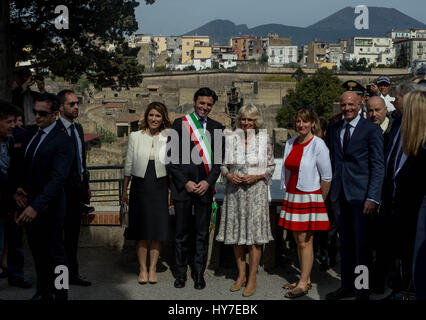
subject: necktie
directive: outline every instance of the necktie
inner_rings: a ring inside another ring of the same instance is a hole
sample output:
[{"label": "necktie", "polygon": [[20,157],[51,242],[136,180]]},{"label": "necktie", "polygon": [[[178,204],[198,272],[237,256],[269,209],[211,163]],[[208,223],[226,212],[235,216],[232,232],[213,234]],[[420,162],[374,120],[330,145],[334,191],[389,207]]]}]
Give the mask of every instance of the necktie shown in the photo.
[{"label": "necktie", "polygon": [[40,142],[42,136],[45,132],[41,129],[39,129],[36,136],[35,137],[28,148],[25,156],[28,162],[29,161],[31,163],[33,159],[36,149]]},{"label": "necktie", "polygon": [[348,123],[347,122],[343,140],[343,152],[346,153],[346,150],[349,144],[349,143],[351,136],[350,131],[351,125]]},{"label": "necktie", "polygon": [[201,118],[197,120],[199,121],[202,131],[203,130],[204,132],[204,120],[205,119]]},{"label": "necktie", "polygon": [[78,146],[77,138],[74,130],[75,128],[74,124],[71,124],[70,127],[71,133],[71,137],[73,140],[74,145],[76,152],[77,165],[78,175],[80,175],[82,174],[81,165],[80,154]]}]

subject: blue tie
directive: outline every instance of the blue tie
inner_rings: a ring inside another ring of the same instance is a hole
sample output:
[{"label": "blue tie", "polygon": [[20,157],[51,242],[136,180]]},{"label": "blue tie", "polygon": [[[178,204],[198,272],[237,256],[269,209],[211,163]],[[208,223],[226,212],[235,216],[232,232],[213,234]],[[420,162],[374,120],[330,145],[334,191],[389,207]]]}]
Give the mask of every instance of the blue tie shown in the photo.
[{"label": "blue tie", "polygon": [[39,129],[36,135],[31,144],[27,150],[25,157],[31,164],[36,150],[36,149],[40,142],[42,136],[45,132],[41,129]]},{"label": "blue tie", "polygon": [[71,138],[73,139],[74,145],[76,151],[77,165],[78,175],[82,175],[80,155],[78,145],[77,138],[75,134],[74,127],[75,129],[74,124],[72,124],[70,125],[71,133]]},{"label": "blue tie", "polygon": [[204,125],[203,127],[204,121],[204,119],[203,118],[199,118],[198,120],[200,124],[202,130],[204,131]]}]

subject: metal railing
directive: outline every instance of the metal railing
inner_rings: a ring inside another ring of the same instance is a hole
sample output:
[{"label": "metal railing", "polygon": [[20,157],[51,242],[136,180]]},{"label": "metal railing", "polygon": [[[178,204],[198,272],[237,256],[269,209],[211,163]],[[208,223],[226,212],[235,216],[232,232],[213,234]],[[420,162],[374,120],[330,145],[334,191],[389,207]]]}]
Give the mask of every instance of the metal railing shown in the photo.
[{"label": "metal railing", "polygon": [[123,176],[124,178],[123,166],[91,166],[87,168],[90,174],[90,178],[89,182],[92,194],[91,203],[93,205],[115,206],[119,206],[123,188]]}]

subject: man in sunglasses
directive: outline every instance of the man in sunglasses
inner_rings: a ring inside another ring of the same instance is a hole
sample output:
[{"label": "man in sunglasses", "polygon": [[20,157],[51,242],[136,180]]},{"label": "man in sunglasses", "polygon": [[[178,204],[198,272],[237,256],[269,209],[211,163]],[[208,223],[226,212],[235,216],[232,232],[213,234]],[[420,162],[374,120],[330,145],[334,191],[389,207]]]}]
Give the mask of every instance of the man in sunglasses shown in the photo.
[{"label": "man in sunglasses", "polygon": [[61,286],[55,285],[56,274],[55,269],[59,266],[66,266],[66,261],[63,243],[63,229],[65,213],[65,200],[64,185],[68,176],[74,154],[73,142],[70,137],[61,130],[56,124],[59,107],[59,103],[55,95],[46,93],[37,97],[33,111],[38,129],[26,146],[21,174],[17,177],[19,186],[13,197],[22,211],[16,215],[15,221],[19,225],[24,225],[27,232],[29,245],[33,255],[37,278],[37,291],[32,300],[67,300],[68,285]]},{"label": "man in sunglasses", "polygon": [[79,114],[79,105],[78,99],[74,92],[66,89],[59,92],[57,96],[60,103],[60,118],[56,121],[59,128],[72,138],[74,147],[75,154],[65,187],[66,201],[66,212],[64,230],[64,242],[70,276],[70,284],[82,286],[90,286],[91,282],[84,279],[80,276],[77,256],[80,228],[83,211],[83,203],[89,203],[91,195],[89,187],[89,177],[86,165],[86,152],[84,142],[84,135],[82,126],[75,122]]}]

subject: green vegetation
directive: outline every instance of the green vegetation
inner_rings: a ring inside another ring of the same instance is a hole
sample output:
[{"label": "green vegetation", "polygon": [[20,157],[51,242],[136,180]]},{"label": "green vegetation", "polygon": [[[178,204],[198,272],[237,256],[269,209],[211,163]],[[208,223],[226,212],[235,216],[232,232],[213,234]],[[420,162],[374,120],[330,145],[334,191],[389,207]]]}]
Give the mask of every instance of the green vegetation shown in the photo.
[{"label": "green vegetation", "polygon": [[340,96],[343,92],[342,83],[333,73],[333,71],[326,68],[320,68],[314,75],[303,80],[297,83],[295,89],[290,89],[286,97],[287,103],[278,111],[277,120],[279,127],[294,128],[294,117],[297,107],[302,106],[311,106],[318,116],[322,116],[327,119],[332,116],[333,103],[339,101]]},{"label": "green vegetation", "polygon": [[296,71],[292,74],[292,78],[293,78],[298,82],[299,82],[306,78],[307,76],[305,72],[304,72],[300,66],[298,66]]},{"label": "green vegetation", "polygon": [[163,65],[164,66],[155,66],[154,68],[154,72],[166,72],[170,71],[167,67]]},{"label": "green vegetation", "polygon": [[267,54],[266,53],[262,53],[262,56],[260,57],[258,62],[261,64],[267,64],[269,58]]},{"label": "green vegetation", "polygon": [[397,56],[396,64],[398,68],[404,68],[408,67],[409,63],[408,55],[407,50],[405,46],[404,45],[401,49],[401,50],[398,57]]},{"label": "green vegetation", "polygon": [[353,61],[344,61],[342,64],[342,69],[346,71],[371,71],[371,65],[368,65],[366,58],[361,58],[358,62],[355,58]]},{"label": "green vegetation", "polygon": [[97,134],[101,134],[104,135],[99,138],[101,143],[108,143],[110,144],[116,141],[117,139],[116,135],[112,132],[108,130],[101,127],[97,128]]},{"label": "green vegetation", "polygon": [[283,76],[279,75],[268,75],[270,76],[266,76],[263,80],[265,81],[276,82],[295,82],[296,80],[291,77],[292,76],[286,75]]},{"label": "green vegetation", "polygon": [[[72,1],[50,0],[11,0],[0,2],[0,11],[2,19],[0,30],[0,44],[10,43],[10,50],[2,50],[0,57],[0,64],[2,68],[0,75],[0,98],[5,98],[10,95],[10,86],[13,70],[17,62],[30,60],[37,61],[32,67],[39,69],[49,69],[55,76],[62,77],[75,85],[83,74],[96,88],[109,87],[115,90],[122,88],[138,87],[142,80],[143,66],[139,65],[137,59],[138,48],[129,48],[124,38],[139,30],[134,9],[140,4],[135,0],[88,0]],[[67,11],[56,14],[54,9],[59,5],[66,5]],[[55,18],[64,22],[69,20],[69,27],[66,23],[59,25],[65,29],[56,29]],[[151,4],[156,0],[145,0],[144,3]],[[106,50],[110,45],[114,45],[114,50]]]},{"label": "green vegetation", "polygon": [[191,65],[188,66],[184,68],[183,67],[183,71],[196,71],[196,70],[195,66]]}]

